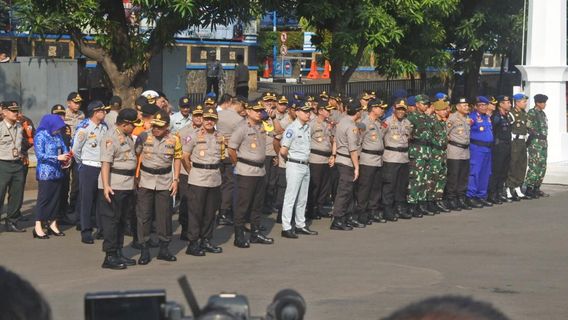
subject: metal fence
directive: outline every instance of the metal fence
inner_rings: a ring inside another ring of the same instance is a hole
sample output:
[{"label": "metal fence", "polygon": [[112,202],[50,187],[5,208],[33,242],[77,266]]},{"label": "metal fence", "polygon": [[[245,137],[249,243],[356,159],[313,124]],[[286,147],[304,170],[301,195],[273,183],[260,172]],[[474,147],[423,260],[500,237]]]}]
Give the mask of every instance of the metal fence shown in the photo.
[{"label": "metal fence", "polygon": [[[364,90],[375,91],[379,97],[380,97],[389,101],[396,91],[400,90],[404,90],[410,95],[416,94],[422,92],[433,94],[435,90],[441,90],[441,86],[437,83],[429,79],[427,80],[417,79],[413,80],[406,79],[402,80],[392,80],[370,81],[365,81],[349,82],[345,89],[345,95],[354,97]],[[323,90],[330,92],[332,86],[328,83],[323,83],[319,84],[287,84],[282,86],[282,92],[284,95],[288,95],[298,92],[302,92],[308,95],[319,95]]]}]

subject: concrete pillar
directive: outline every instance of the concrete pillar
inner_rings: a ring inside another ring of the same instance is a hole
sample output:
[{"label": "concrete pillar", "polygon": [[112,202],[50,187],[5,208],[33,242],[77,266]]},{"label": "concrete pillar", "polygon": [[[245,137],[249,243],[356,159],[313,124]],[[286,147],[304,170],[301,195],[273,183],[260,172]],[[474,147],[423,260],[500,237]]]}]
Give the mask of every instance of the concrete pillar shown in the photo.
[{"label": "concrete pillar", "polygon": [[529,4],[527,48],[527,56],[526,65],[517,65],[526,83],[525,92],[530,98],[530,107],[534,105],[533,96],[540,93],[549,97],[545,111],[548,119],[548,162],[568,161],[568,137],[566,117],[566,81],[568,81],[568,67],[566,63],[566,18],[567,4],[566,0],[529,0]]}]

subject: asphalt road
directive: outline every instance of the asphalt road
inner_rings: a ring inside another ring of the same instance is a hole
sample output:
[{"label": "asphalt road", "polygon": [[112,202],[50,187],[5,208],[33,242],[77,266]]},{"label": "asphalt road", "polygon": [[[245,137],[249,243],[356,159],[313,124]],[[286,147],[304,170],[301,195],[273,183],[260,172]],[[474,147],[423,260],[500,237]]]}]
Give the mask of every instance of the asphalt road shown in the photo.
[{"label": "asphalt road", "polygon": [[[568,252],[567,248],[568,238],[568,188],[550,185],[543,187],[552,197],[466,212],[446,214],[372,226],[351,232],[329,231],[329,220],[316,221],[311,228],[321,233],[315,237],[305,236],[295,240],[281,238],[279,226],[266,222],[273,228],[271,234],[277,240],[273,246],[252,245],[251,249],[239,249],[232,246],[232,234],[225,228],[219,229],[215,241],[223,246],[224,254],[193,257],[184,255],[185,243],[176,239],[171,246],[178,254],[178,262],[170,263],[154,260],[147,266],[134,266],[122,271],[100,269],[103,258],[100,240],[94,245],[81,244],[78,231],[67,230],[67,237],[44,240],[32,240],[31,228],[24,234],[0,233],[0,263],[28,279],[46,296],[52,307],[55,319],[83,319],[83,296],[87,292],[144,289],[167,289],[168,299],[185,303],[176,280],[181,275],[187,275],[202,307],[210,295],[223,291],[245,294],[249,299],[253,315],[263,315],[276,292],[283,288],[295,288],[305,297],[308,306],[306,319],[378,319],[411,302],[434,295],[451,294],[465,295],[490,302],[514,319],[568,319]],[[33,193],[27,193],[26,209],[33,205]],[[137,258],[138,252],[129,248],[125,252]]]}]

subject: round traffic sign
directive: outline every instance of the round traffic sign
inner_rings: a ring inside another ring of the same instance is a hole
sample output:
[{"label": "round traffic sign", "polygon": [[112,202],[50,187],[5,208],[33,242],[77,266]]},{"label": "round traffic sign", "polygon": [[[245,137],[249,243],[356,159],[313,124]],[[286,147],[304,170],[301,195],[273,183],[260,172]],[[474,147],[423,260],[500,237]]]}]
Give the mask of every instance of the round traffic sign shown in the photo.
[{"label": "round traffic sign", "polygon": [[281,42],[284,43],[287,41],[287,34],[286,32],[282,32],[280,36]]},{"label": "round traffic sign", "polygon": [[287,46],[285,45],[283,45],[280,47],[280,51],[281,55],[286,56],[288,52]]}]

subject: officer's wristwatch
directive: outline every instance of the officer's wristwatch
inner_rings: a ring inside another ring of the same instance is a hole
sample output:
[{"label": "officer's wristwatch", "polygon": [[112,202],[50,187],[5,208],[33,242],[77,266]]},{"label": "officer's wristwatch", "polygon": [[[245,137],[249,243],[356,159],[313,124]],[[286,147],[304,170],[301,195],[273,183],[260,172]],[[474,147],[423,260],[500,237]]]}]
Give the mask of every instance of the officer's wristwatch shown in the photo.
[{"label": "officer's wristwatch", "polygon": [[179,178],[174,178],[173,181],[175,182],[179,182]]}]

